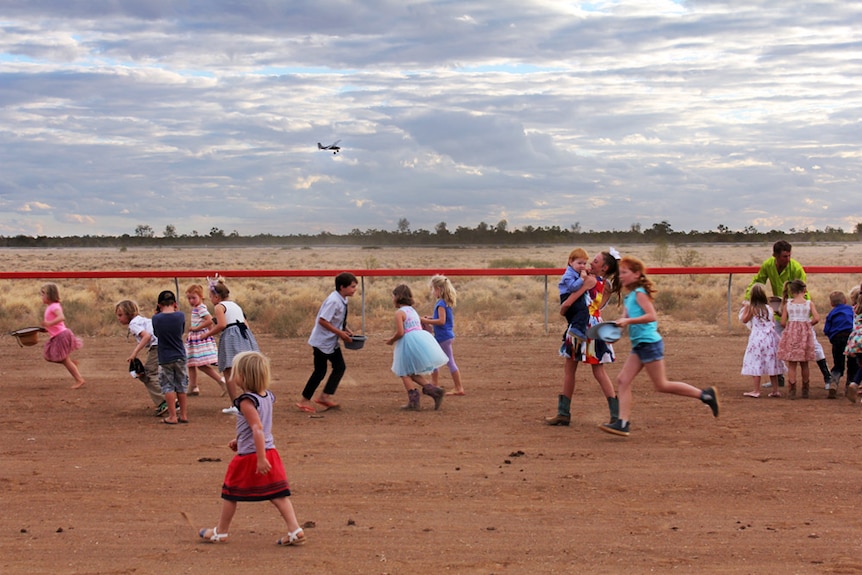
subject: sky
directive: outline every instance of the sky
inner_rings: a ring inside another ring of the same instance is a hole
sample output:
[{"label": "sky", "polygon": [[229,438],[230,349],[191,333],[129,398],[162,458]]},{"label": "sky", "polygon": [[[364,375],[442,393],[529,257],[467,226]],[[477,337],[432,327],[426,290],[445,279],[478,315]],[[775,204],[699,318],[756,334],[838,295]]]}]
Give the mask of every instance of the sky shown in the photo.
[{"label": "sky", "polygon": [[[209,234],[214,228],[229,233],[290,235],[397,229],[406,222],[411,230],[506,224],[508,230],[548,226],[589,230],[627,230],[667,221],[674,231],[745,230],[853,229],[862,219],[860,183],[862,176],[862,2],[763,0],[727,1],[393,0],[0,0],[0,236],[132,235],[143,224],[160,236],[171,225],[178,234]],[[338,140],[343,149],[337,155],[316,148]]]}]

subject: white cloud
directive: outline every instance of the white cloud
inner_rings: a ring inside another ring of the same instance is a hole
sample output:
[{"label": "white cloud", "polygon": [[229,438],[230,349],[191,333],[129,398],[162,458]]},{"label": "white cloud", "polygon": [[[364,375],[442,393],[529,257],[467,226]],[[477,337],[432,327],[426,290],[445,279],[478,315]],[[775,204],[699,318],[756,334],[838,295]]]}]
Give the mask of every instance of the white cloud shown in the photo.
[{"label": "white cloud", "polygon": [[[37,0],[5,3],[0,42],[0,148],[5,168],[0,183],[0,234],[124,234],[145,223],[157,231],[172,223],[180,234],[216,228],[243,233],[310,233],[371,228],[395,229],[399,218],[408,217],[413,229],[431,229],[444,218],[450,229],[507,219],[510,227],[581,224],[582,229],[621,229],[666,220],[676,229],[832,227],[852,228],[862,217],[857,200],[862,79],[856,33],[862,23],[862,7],[856,3],[821,2],[803,11],[785,2],[631,1],[413,2],[236,3],[214,0],[204,12],[180,1]],[[316,142],[340,139],[344,150],[337,156],[316,150]]]}]

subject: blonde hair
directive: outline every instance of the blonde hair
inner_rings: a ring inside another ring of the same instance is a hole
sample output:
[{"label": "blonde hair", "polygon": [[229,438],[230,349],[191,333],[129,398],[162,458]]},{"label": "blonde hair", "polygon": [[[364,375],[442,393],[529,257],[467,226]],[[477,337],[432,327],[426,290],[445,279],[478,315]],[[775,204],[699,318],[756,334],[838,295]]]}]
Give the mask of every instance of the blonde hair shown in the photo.
[{"label": "blonde hair", "polygon": [[41,293],[45,295],[48,300],[53,303],[60,302],[59,290],[57,285],[53,283],[45,283],[41,288]]},{"label": "blonde hair", "polygon": [[271,373],[270,362],[268,358],[259,352],[253,351],[246,351],[238,354],[233,358],[232,377],[238,378],[238,385],[244,390],[261,395],[270,387]]},{"label": "blonde hair", "polygon": [[455,308],[457,296],[456,290],[450,280],[446,276],[439,274],[432,277],[430,281],[430,286],[434,289],[439,289],[440,297],[449,307]]},{"label": "blonde hair", "polygon": [[126,316],[131,319],[138,315],[139,315],[139,306],[135,301],[131,300],[122,300],[116,304],[115,311],[120,311]]},{"label": "blonde hair", "polygon": [[844,293],[840,291],[832,291],[829,295],[830,303],[833,308],[839,305],[847,303],[846,297]]}]

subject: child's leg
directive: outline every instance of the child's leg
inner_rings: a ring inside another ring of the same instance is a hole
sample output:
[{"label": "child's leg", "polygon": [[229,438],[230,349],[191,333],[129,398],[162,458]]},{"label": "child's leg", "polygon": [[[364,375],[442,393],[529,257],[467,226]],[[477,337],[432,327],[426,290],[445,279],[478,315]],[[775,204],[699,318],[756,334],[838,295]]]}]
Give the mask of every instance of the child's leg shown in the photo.
[{"label": "child's leg", "polygon": [[290,533],[294,532],[300,528],[295,512],[289,497],[283,497],[271,500],[271,503],[278,509],[286,524]]},{"label": "child's leg", "polygon": [[319,385],[323,380],[326,374],[328,360],[328,356],[317,348],[313,347],[313,371],[308,380],[302,394],[302,404],[311,405],[310,402],[315,392]]},{"label": "child's leg", "polygon": [[409,392],[411,390],[415,389],[411,376],[401,376],[401,380],[403,385],[404,385],[405,390]]},{"label": "child's leg", "polygon": [[786,362],[787,368],[787,373],[786,375],[788,387],[788,397],[794,399],[796,395],[796,384],[797,380],[796,375],[797,362],[788,361]]},{"label": "child's leg", "polygon": [[439,379],[439,369],[434,369],[434,370],[431,375],[431,383],[434,385],[438,385]]},{"label": "child's leg", "polygon": [[320,399],[324,401],[328,401],[330,396],[336,392],[339,384],[346,370],[346,365],[343,356],[341,348],[337,347],[332,354],[329,355],[328,359],[332,367],[330,374]]},{"label": "child's leg", "polygon": [[178,423],[176,406],[177,398],[177,393],[172,391],[165,393],[165,399],[167,403],[168,411],[168,417],[163,420],[171,423]]},{"label": "child's leg", "polygon": [[666,376],[665,371],[664,360],[660,359],[655,361],[645,364],[645,368],[654,385],[655,391],[683,396],[701,398],[701,390],[685,382],[673,381],[669,381]]},{"label": "child's leg", "polygon": [[62,363],[73,377],[75,379],[75,383],[71,387],[71,389],[77,389],[81,387],[86,383],[83,377],[80,374],[76,363],[69,354],[62,362]]},{"label": "child's leg", "polygon": [[144,373],[138,377],[145,386],[148,394],[157,408],[166,400],[159,384],[159,371],[157,347],[150,347],[147,352],[146,360],[144,364]]},{"label": "child's leg", "polygon": [[603,364],[594,364],[591,366],[594,379],[597,381],[603,393],[606,398],[612,398],[616,397],[616,393],[614,389],[613,384],[605,369]]},{"label": "child's leg", "polygon": [[199,389],[197,383],[197,369],[193,366],[189,366],[188,369],[189,391],[192,395],[199,393]]},{"label": "child's leg", "polygon": [[[459,369],[454,359],[453,350],[453,339],[451,339],[438,343],[448,358],[447,367],[452,377],[456,392],[447,394],[448,395],[456,394],[459,395],[463,395],[464,391],[460,376]],[[432,382],[435,386],[438,385],[437,374],[438,370],[435,370],[432,374]]]},{"label": "child's leg", "polygon": [[[209,365],[205,365],[201,366],[198,366],[198,370],[205,374],[218,383],[223,393],[227,392],[226,391],[226,386],[224,380],[222,376],[213,366]],[[191,377],[190,378],[190,385],[191,383]]]},{"label": "child's leg", "polygon": [[229,533],[229,528],[237,508],[237,502],[223,499],[222,502],[222,507],[217,528],[219,533],[225,535]]},{"label": "child's leg", "polygon": [[771,397],[779,397],[781,396],[780,392],[778,388],[779,375],[770,375],[769,378],[772,385],[771,388],[772,390],[769,395]]},{"label": "child's leg", "polygon": [[187,406],[187,393],[181,393],[177,393],[177,400],[179,404],[180,411],[179,412],[179,421],[188,421]]},{"label": "child's leg", "polygon": [[752,376],[753,382],[753,391],[744,393],[745,396],[752,397],[759,397],[761,392],[761,376]]},{"label": "child's leg", "polygon": [[620,373],[617,378],[617,383],[619,402],[619,418],[624,424],[629,422],[632,404],[632,386],[634,378],[642,369],[643,365],[637,356],[633,352],[626,360]]}]

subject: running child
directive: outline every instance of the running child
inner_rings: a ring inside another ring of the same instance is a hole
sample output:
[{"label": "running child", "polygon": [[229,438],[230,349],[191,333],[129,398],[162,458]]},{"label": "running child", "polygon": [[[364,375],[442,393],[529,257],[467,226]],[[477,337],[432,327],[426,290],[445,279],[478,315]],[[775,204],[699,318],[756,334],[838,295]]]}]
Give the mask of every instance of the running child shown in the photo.
[{"label": "running child", "polygon": [[139,314],[139,305],[134,300],[122,300],[115,307],[115,314],[120,324],[128,327],[130,333],[135,337],[136,345],[126,360],[130,362],[134,360],[142,350],[146,349],[146,357],[143,363],[145,371],[137,374],[137,379],[143,383],[151,399],[155,405],[155,416],[160,417],[168,411],[167,404],[159,384],[158,340],[153,333],[152,320]]},{"label": "running child", "polygon": [[812,300],[806,299],[807,287],[803,280],[796,279],[785,283],[781,311],[781,324],[783,328],[778,349],[778,358],[786,362],[788,368],[787,381],[789,399],[797,399],[797,366],[799,366],[802,380],[801,398],[809,398],[809,361],[815,361],[815,333],[812,327],[819,322],[819,315]]},{"label": "running child", "polygon": [[[447,366],[451,375],[456,389],[445,394],[461,396],[465,395],[459,369],[455,362],[452,349],[454,337],[454,316],[453,309],[456,305],[457,293],[451,281],[443,275],[436,275],[431,278],[430,283],[432,293],[436,301],[432,317],[424,316],[421,319],[423,326],[428,325],[433,326],[434,337],[448,358]],[[439,377],[439,369],[435,369],[432,373],[431,377],[433,385],[438,385]]]},{"label": "running child", "polygon": [[242,352],[233,357],[232,381],[242,393],[233,400],[238,409],[236,421],[236,437],[229,442],[228,447],[236,453],[229,464],[222,486],[222,508],[216,527],[199,530],[199,536],[206,542],[223,542],[229,537],[229,529],[239,501],[270,501],[278,510],[287,525],[288,534],[277,541],[277,545],[296,546],[306,544],[306,537],[298,522],[293,506],[289,498],[291,494],[284,466],[274,443],[272,432],[273,405],[276,400],[275,395],[268,390],[271,380],[270,360],[258,352]]},{"label": "running child", "polygon": [[687,383],[668,380],[665,373],[663,340],[657,329],[657,315],[653,302],[653,297],[656,290],[651,280],[646,276],[644,263],[636,258],[627,255],[620,260],[619,275],[622,285],[627,291],[624,300],[625,311],[623,317],[615,321],[620,327],[629,326],[629,335],[633,351],[626,360],[618,377],[619,417],[617,421],[600,425],[601,430],[615,435],[628,436],[630,431],[630,418],[632,399],[632,384],[635,377],[641,370],[646,369],[656,391],[695,398],[708,405],[716,418],[719,414],[719,404],[718,391],[714,386],[701,390]]},{"label": "running child", "polygon": [[422,328],[420,317],[412,306],[414,302],[409,286],[400,283],[392,292],[393,302],[397,310],[395,314],[396,331],[394,335],[386,341],[386,345],[394,345],[392,371],[401,379],[408,396],[408,402],[402,409],[419,411],[421,397],[417,386],[425,394],[433,398],[435,410],[439,409],[445,394],[443,389],[427,381],[424,376],[448,362],[448,358],[432,335]]},{"label": "running child", "polygon": [[199,370],[218,383],[224,397],[227,393],[225,379],[217,372],[218,358],[218,349],[215,340],[211,335],[202,339],[201,334],[213,325],[213,318],[203,300],[204,295],[203,288],[200,284],[192,284],[187,289],[185,294],[191,307],[190,325],[185,344],[189,379],[189,395],[199,395],[200,391],[197,382],[197,371]]},{"label": "running child", "polygon": [[46,329],[50,337],[45,344],[43,351],[43,358],[50,362],[63,364],[75,380],[70,389],[80,389],[86,382],[79,372],[77,361],[71,358],[71,353],[83,346],[83,340],[72,332],[65,324],[65,318],[60,301],[59,290],[56,284],[48,283],[43,285],[40,291],[42,301],[46,306],[41,326]]},{"label": "running child", "polygon": [[772,391],[768,397],[781,397],[778,387],[778,376],[786,372],[785,364],[777,357],[779,337],[774,328],[772,309],[768,306],[768,298],[763,284],[756,283],[750,289],[750,298],[747,304],[740,310],[740,320],[749,327],[750,331],[749,337],[743,360],[741,373],[752,377],[753,385],[753,390],[742,394],[748,397],[756,398],[760,397],[762,376],[766,375],[770,379]]},{"label": "running child", "polygon": [[332,370],[322,393],[314,400],[323,410],[336,409],[341,406],[332,399],[346,370],[346,366],[339,342],[343,340],[351,343],[353,334],[347,326],[348,298],[356,294],[358,283],[354,273],[342,272],[335,277],[335,288],[320,306],[308,343],[313,349],[313,370],[303,390],[301,400],[295,405],[303,412],[314,413],[316,409],[311,402],[315,392],[326,375],[328,362],[332,366]]}]

